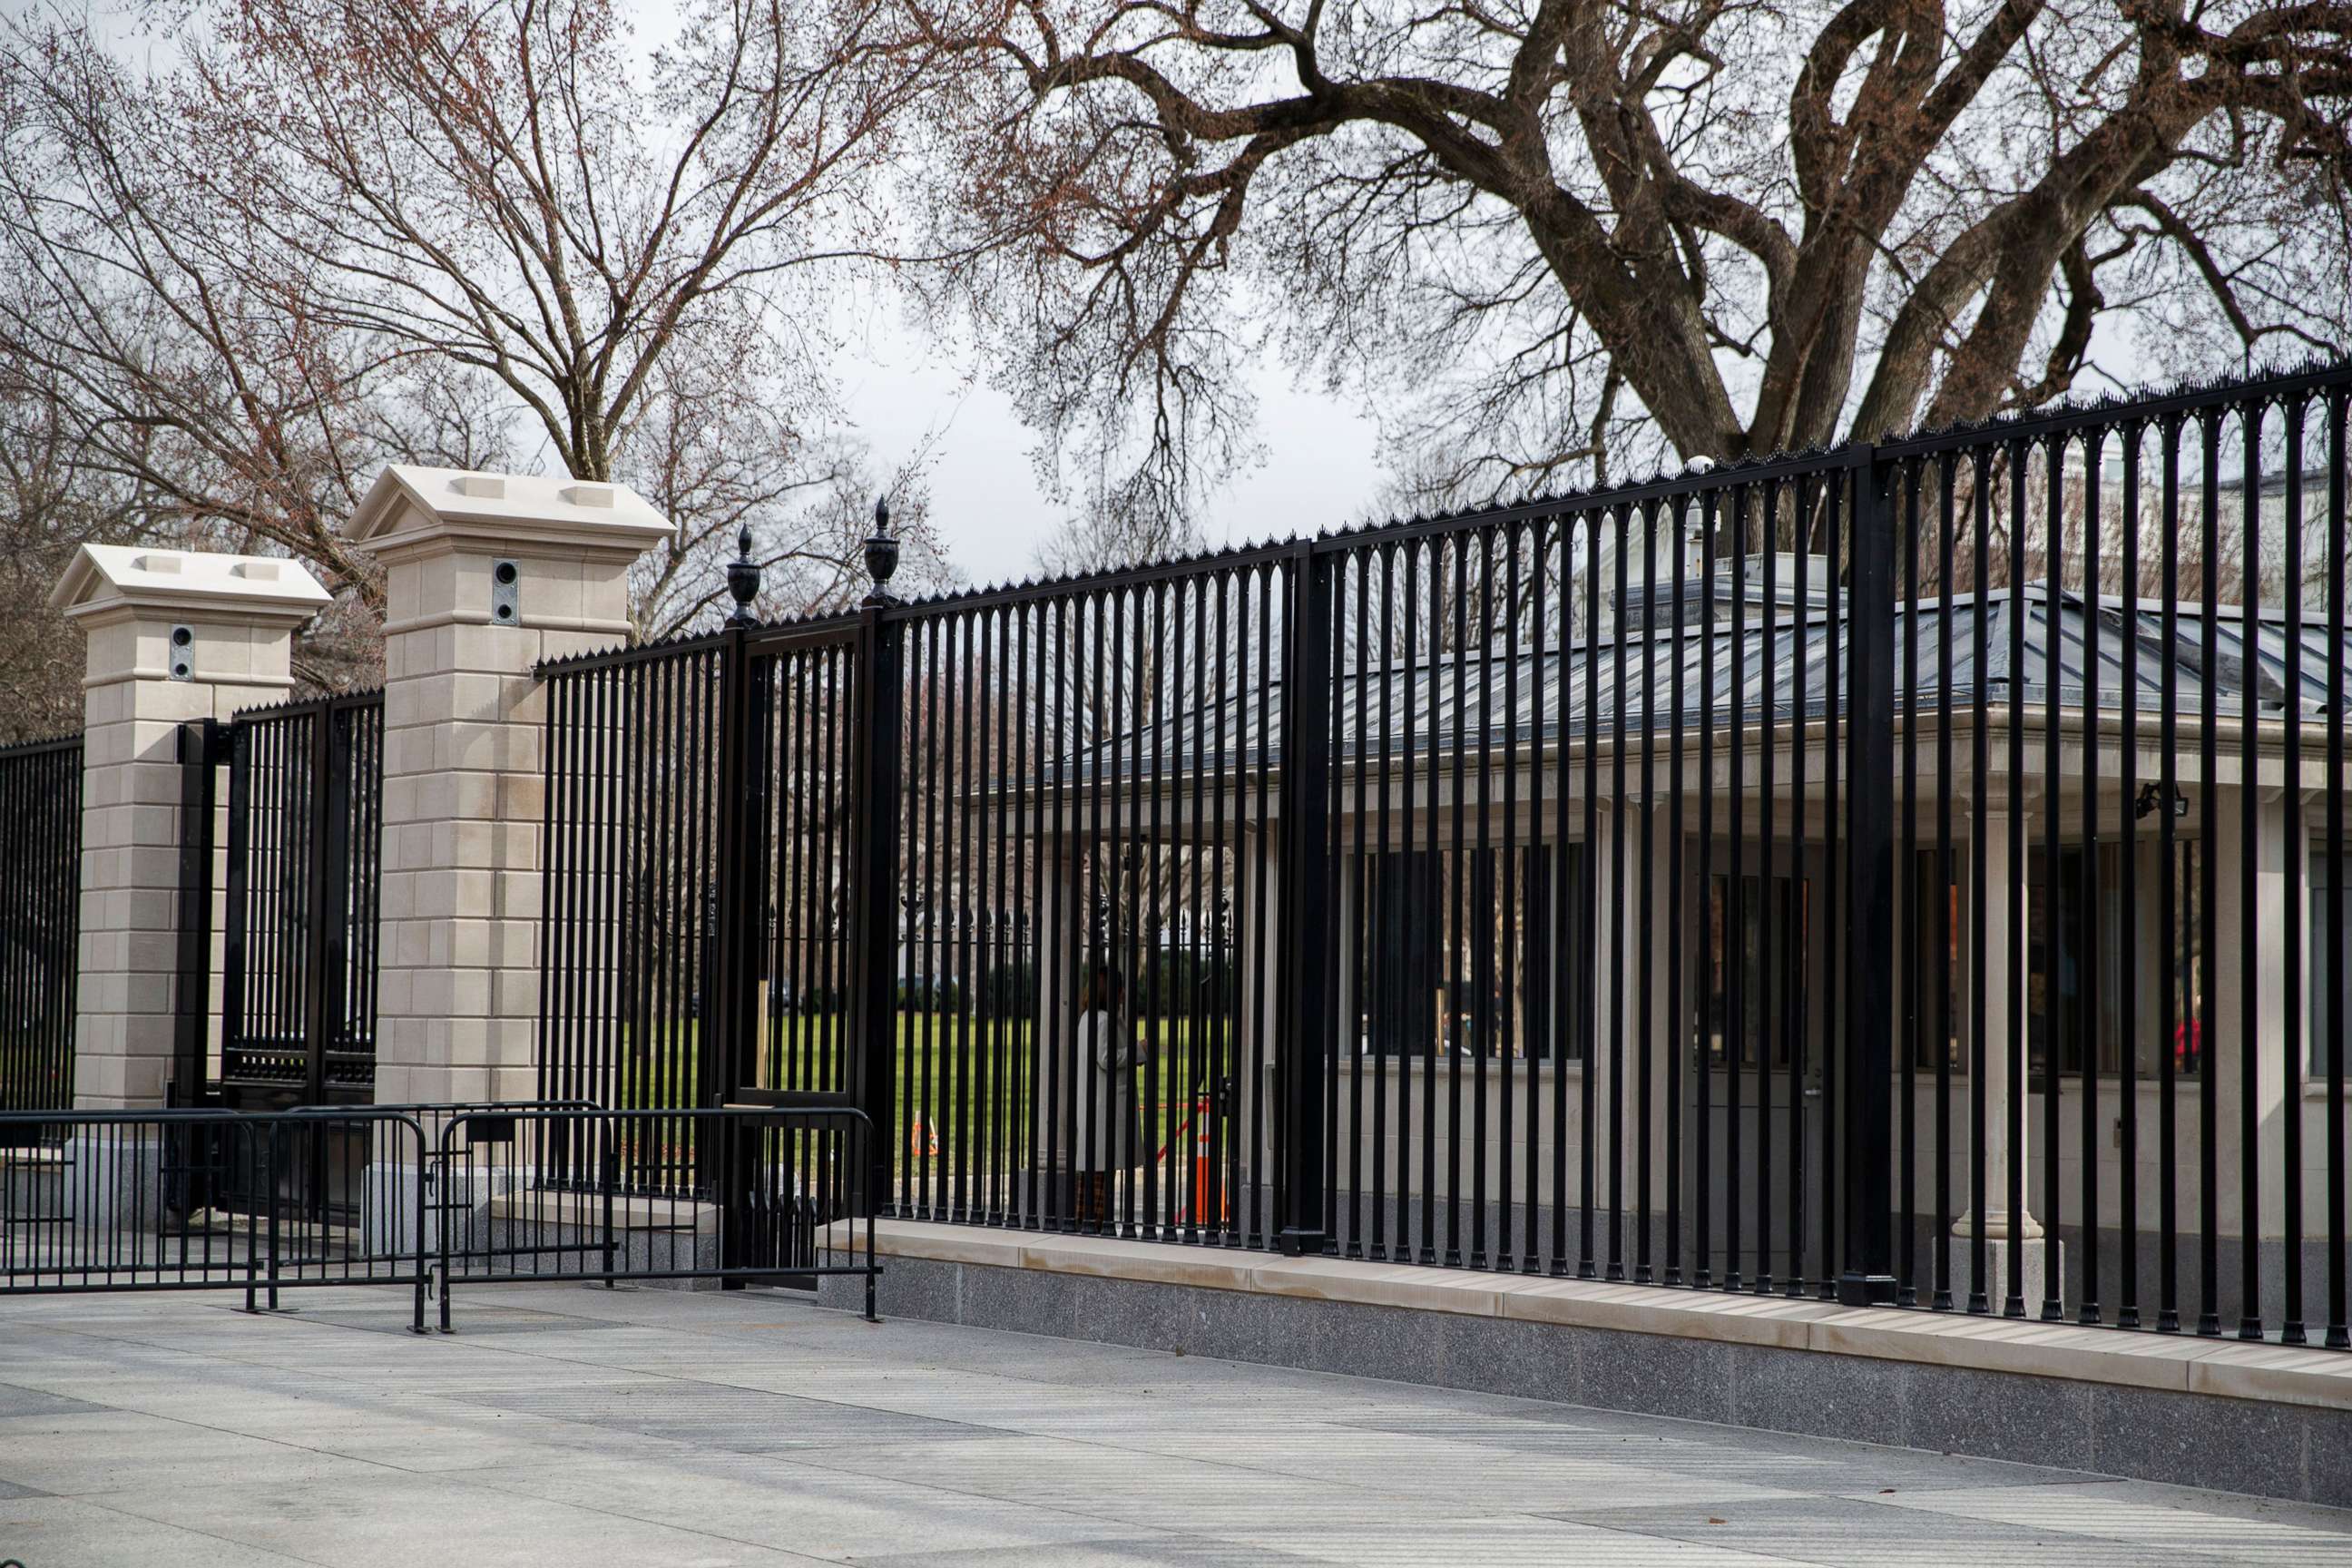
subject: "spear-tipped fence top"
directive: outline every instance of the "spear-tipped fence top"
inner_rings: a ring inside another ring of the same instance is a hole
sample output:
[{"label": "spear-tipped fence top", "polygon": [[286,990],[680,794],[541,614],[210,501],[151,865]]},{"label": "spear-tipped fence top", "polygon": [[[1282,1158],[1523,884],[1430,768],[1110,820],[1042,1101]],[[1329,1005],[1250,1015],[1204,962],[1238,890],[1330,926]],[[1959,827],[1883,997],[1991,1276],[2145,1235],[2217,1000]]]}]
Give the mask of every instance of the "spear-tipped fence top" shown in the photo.
[{"label": "spear-tipped fence top", "polygon": [[898,563],[899,544],[889,530],[889,510],[887,496],[877,499],[874,513],[874,531],[864,541],[864,556],[872,584],[866,603],[877,604],[891,602],[887,584]]},{"label": "spear-tipped fence top", "polygon": [[750,528],[746,525],[738,532],[738,558],[728,564],[726,574],[728,590],[737,605],[726,623],[730,626],[749,626],[757,624],[752,606],[761,585],[761,570],[751,558],[752,537]]}]

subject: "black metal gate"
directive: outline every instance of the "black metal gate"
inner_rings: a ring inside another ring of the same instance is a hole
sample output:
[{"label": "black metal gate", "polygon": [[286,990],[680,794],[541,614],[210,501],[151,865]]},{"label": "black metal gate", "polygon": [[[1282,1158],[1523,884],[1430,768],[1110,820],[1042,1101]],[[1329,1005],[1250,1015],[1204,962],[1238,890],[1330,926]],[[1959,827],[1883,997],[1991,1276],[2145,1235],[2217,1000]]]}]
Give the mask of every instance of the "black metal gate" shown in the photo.
[{"label": "black metal gate", "polygon": [[[190,725],[183,732],[184,809],[194,829],[184,836],[180,1037],[173,1088],[174,1101],[248,1110],[369,1102],[373,1095],[383,781],[383,695],[371,691],[249,710],[224,724]],[[220,923],[217,951],[211,937],[216,902]],[[226,811],[217,809],[225,773]]]},{"label": "black metal gate", "polygon": [[69,1107],[73,1102],[83,750],[80,735],[66,739],[0,748],[0,1111]]},{"label": "black metal gate", "polygon": [[744,1016],[728,1036],[726,1074],[730,1100],[743,1104],[853,1103],[855,984],[852,935],[856,812],[853,718],[859,698],[855,628],[833,627],[789,636],[765,636],[747,647],[742,742],[730,763],[743,773],[742,857],[721,868],[740,881],[722,892],[721,908],[740,908],[752,917],[730,936],[740,954],[732,998]]},{"label": "black metal gate", "polygon": [[[870,1018],[890,1006],[888,924],[877,963],[864,962],[856,868],[866,826],[858,712],[869,691],[866,621],[845,618],[790,628],[749,627],[549,665],[548,803],[541,1094],[646,1114],[627,1120],[608,1152],[628,1191],[721,1205],[729,1269],[803,1268],[819,1225],[843,1215],[853,1147],[834,1123],[717,1121],[683,1113],[723,1108],[813,1110],[856,1108]],[[584,1183],[598,1175],[584,1167],[558,1177]]]}]

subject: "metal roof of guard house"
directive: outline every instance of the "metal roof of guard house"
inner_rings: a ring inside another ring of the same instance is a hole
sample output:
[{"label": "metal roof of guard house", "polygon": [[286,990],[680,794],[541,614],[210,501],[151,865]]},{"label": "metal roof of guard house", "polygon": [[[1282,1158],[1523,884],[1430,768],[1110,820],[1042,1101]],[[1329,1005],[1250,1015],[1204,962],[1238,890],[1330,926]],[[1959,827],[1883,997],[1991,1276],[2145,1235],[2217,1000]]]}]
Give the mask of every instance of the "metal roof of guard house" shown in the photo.
[{"label": "metal roof of guard house", "polygon": [[[1711,614],[1696,613],[1700,594],[1691,593],[1679,643],[1671,622],[1570,640],[1559,650],[1518,647],[1404,663],[1342,662],[1333,730],[1335,757],[1373,763],[1490,743],[1530,748],[1616,733],[1621,705],[1627,735],[1671,730],[1677,692],[1688,737],[1710,716],[1717,729],[1844,713],[1850,668],[1846,605],[1814,592],[1801,606],[1785,590],[1769,609],[1753,582],[1732,617],[1733,588],[1727,577],[1717,583]],[[2168,643],[2163,604],[2031,585],[1937,597],[1895,605],[1894,683],[1897,713],[1972,709],[1976,702],[2043,704],[2053,690],[2061,708],[2084,709],[2094,649],[2099,711],[2159,713],[2169,664],[2175,710],[2184,731],[2198,724],[2209,678],[2217,715],[2226,723],[2242,717],[2250,669],[2257,720],[2284,719],[2292,672],[2302,718],[2325,720],[2329,700],[2329,626],[2305,614],[2292,632],[2284,612],[2257,611],[2250,662],[2243,608],[2219,605],[2209,635],[2200,604],[2175,604]],[[1092,746],[1069,765],[1047,765],[1045,783],[1087,778],[1191,772],[1197,751],[1213,771],[1249,768],[1279,754],[1280,678],[1255,692],[1223,693]]]}]

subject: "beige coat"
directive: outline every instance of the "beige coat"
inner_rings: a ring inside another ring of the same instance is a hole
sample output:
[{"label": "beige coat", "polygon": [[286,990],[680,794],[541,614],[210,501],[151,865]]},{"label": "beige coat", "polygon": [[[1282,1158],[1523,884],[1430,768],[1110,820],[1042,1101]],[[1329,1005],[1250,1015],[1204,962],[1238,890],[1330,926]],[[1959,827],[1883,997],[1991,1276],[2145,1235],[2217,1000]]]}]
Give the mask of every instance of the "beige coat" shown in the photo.
[{"label": "beige coat", "polygon": [[1033,1163],[1042,1169],[1086,1172],[1130,1170],[1137,1163],[1136,1069],[1150,1050],[1132,1024],[1101,1009],[1087,1009],[1056,1041],[1049,1029],[1041,1045],[1032,1091]]}]

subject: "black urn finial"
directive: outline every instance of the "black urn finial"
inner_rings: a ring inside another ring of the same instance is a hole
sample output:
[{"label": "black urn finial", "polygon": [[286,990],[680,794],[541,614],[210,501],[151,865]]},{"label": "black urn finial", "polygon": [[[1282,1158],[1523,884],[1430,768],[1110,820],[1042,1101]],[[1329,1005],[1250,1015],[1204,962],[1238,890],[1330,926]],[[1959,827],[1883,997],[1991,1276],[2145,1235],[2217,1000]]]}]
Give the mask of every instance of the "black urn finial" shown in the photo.
[{"label": "black urn finial", "polygon": [[737,606],[725,623],[730,626],[749,626],[757,624],[751,606],[761,586],[761,570],[751,559],[751,533],[747,524],[740,531],[738,538],[738,558],[728,564],[726,571],[727,588]]},{"label": "black urn finial", "polygon": [[872,584],[866,601],[870,604],[889,603],[888,582],[898,563],[899,543],[890,533],[888,503],[887,496],[877,499],[874,513],[875,530],[864,542],[864,556]]}]

